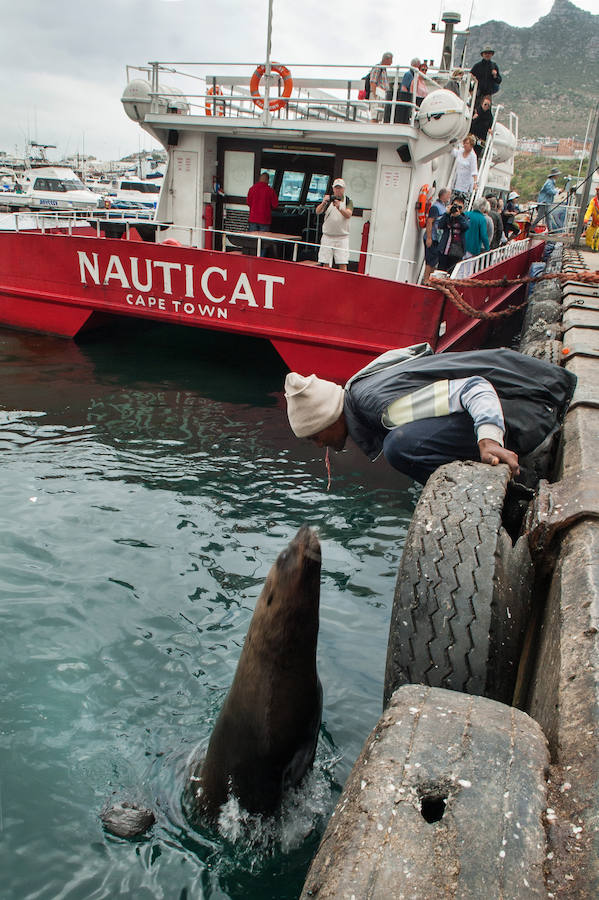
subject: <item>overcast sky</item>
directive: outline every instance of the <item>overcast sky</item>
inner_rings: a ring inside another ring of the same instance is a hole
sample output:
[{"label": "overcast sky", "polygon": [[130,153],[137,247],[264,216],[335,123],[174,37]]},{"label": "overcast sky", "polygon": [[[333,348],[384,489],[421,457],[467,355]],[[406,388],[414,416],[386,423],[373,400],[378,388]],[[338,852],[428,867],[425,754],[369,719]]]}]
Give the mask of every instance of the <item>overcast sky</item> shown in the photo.
[{"label": "overcast sky", "polygon": [[[1,26],[0,57],[0,149],[21,154],[28,139],[57,145],[59,154],[90,153],[101,159],[114,159],[142,149],[150,150],[159,146],[126,116],[119,100],[126,82],[126,65],[144,65],[150,60],[260,63],[265,59],[268,0],[37,0],[0,0]],[[300,63],[374,64],[384,49],[393,51],[398,64],[407,64],[413,55],[440,60],[441,40],[430,33],[431,22],[439,22],[441,10],[459,11],[465,24],[477,24],[499,18],[514,26],[528,27],[550,11],[554,0],[454,0],[336,0],[274,0],[272,58],[291,66]],[[578,0],[577,7],[599,14],[599,0]]]}]

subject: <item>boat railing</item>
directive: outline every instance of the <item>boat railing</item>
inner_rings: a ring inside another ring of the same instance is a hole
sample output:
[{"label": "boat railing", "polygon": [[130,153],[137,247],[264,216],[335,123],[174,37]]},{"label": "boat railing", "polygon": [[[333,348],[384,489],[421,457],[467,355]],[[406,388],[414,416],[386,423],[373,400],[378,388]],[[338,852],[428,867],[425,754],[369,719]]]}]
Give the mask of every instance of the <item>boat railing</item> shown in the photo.
[{"label": "boat railing", "polygon": [[531,243],[531,238],[526,238],[522,240],[513,240],[496,248],[475,256],[462,259],[453,269],[450,276],[452,280],[457,280],[469,278],[481,271],[530,249]]},{"label": "boat railing", "polygon": [[[445,87],[450,78],[450,72],[440,69],[431,69],[426,73],[409,66],[387,66],[390,90],[386,99],[359,99],[358,94],[364,87],[364,79],[373,65],[303,64],[290,63],[283,67],[273,62],[270,76],[263,75],[259,82],[261,88],[250,87],[256,65],[248,63],[153,62],[143,67],[127,66],[128,81],[134,80],[131,76],[141,72],[149,83],[150,115],[189,114],[226,119],[244,117],[260,119],[265,126],[276,125],[278,120],[332,119],[337,121],[370,122],[383,112],[384,122],[414,125],[422,95]],[[468,76],[463,78],[457,89],[462,100],[471,106],[474,95],[472,88],[475,81]],[[411,69],[415,73],[410,93],[400,92],[402,77]],[[293,88],[291,94],[286,96],[287,76],[284,71],[292,72]],[[231,69],[238,70],[239,74],[230,75]],[[284,70],[282,78],[277,69]]]},{"label": "boat railing", "polygon": [[[297,262],[299,254],[308,251],[313,257],[321,243],[310,242],[293,236],[287,237],[264,235],[260,232],[239,231],[191,226],[177,226],[165,223],[152,222],[152,224],[168,230],[170,242],[176,241],[175,234],[182,238],[180,246],[193,249],[205,249],[214,244],[215,239],[220,242],[220,251],[226,255],[242,251],[228,249],[228,243],[235,247],[240,246],[235,240],[246,243],[256,240],[256,255],[260,257],[264,244],[292,247],[292,261]],[[95,238],[102,238],[102,227],[106,225],[106,218],[86,215],[62,214],[56,213],[45,214],[29,213],[14,213],[15,231],[30,231],[35,230],[44,234],[60,227],[62,235],[73,236],[78,228],[84,226],[95,227]],[[391,261],[398,266],[402,263],[413,265],[416,260],[391,254],[376,253],[371,251],[350,250],[350,258],[360,262],[360,272],[365,267],[366,261],[375,259]],[[138,225],[148,225],[147,220],[141,219],[137,221],[123,218],[125,239],[132,238],[131,230]],[[88,234],[80,237],[93,237]]]}]

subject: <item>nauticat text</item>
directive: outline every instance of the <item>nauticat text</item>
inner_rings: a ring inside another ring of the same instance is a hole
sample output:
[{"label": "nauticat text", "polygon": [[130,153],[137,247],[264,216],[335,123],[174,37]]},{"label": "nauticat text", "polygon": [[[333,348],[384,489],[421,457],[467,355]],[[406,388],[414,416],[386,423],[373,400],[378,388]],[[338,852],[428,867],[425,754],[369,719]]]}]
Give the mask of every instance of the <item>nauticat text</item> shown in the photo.
[{"label": "nauticat text", "polygon": [[226,266],[210,266],[203,268],[194,265],[135,257],[122,257],[113,253],[104,262],[96,252],[77,251],[81,284],[85,285],[118,286],[128,291],[123,297],[127,305],[190,315],[208,316],[212,318],[227,318],[227,306],[244,304],[249,308],[274,310],[276,287],[285,284],[285,277],[262,273],[250,276],[245,272],[231,274]]}]

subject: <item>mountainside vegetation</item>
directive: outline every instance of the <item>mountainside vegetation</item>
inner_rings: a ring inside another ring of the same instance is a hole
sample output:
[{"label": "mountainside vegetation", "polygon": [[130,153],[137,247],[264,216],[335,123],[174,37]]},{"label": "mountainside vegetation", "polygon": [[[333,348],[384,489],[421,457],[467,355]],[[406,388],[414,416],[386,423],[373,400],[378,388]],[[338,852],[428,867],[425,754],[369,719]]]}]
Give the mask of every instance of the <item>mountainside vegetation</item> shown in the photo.
[{"label": "mountainside vegetation", "polygon": [[[552,10],[531,27],[519,28],[494,20],[471,28],[467,39],[464,60],[468,68],[480,59],[480,48],[489,43],[495,50],[494,59],[503,78],[500,91],[494,96],[494,104],[501,103],[518,114],[520,137],[573,137],[584,139],[590,110],[596,106],[599,64],[599,16],[580,9],[568,0],[555,0]],[[464,38],[459,36],[456,41],[456,60],[461,58]]]}]

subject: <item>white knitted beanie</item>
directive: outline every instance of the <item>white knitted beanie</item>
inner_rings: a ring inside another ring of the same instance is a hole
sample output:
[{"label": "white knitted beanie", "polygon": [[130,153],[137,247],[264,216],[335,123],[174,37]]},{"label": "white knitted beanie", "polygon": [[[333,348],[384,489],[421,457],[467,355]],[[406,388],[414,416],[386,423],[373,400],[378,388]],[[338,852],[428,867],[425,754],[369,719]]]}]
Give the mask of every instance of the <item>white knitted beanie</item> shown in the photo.
[{"label": "white knitted beanie", "polygon": [[285,378],[285,395],[287,402],[287,411],[290,424],[293,431],[297,437],[309,437],[333,424],[340,416],[343,410],[344,390],[340,385],[319,378],[313,374],[306,377],[291,371]]}]

